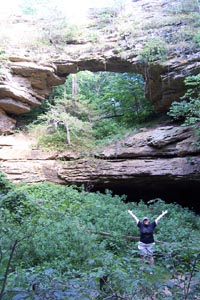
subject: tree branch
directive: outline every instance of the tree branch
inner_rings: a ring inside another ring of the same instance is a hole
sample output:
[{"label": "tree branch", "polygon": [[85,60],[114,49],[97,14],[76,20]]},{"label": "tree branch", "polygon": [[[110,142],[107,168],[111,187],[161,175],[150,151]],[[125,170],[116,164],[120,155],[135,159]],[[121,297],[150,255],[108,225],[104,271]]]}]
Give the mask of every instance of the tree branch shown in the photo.
[{"label": "tree branch", "polygon": [[[139,239],[139,237],[126,235],[120,235],[122,236],[117,236],[118,237],[124,239],[128,241],[138,241]],[[98,232],[89,230],[89,232],[94,233],[92,234],[97,234],[107,237],[117,237],[114,235],[113,234],[106,232]]]},{"label": "tree branch", "polygon": [[0,293],[0,299],[4,298],[3,297],[6,285],[7,279],[8,276],[11,263],[15,250],[19,241],[17,240],[15,240],[12,246],[10,255],[7,265],[4,275],[3,281]]}]

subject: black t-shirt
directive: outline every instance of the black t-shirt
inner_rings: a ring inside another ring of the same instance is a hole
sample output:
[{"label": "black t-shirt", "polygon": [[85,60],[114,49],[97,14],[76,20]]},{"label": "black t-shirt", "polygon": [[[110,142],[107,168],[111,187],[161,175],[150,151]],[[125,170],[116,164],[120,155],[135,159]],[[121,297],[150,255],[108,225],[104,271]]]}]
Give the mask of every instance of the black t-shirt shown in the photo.
[{"label": "black t-shirt", "polygon": [[153,243],[154,241],[153,233],[154,229],[156,226],[156,222],[154,221],[151,223],[147,225],[146,225],[140,221],[139,221],[137,225],[139,227],[140,233],[140,241],[146,244]]}]

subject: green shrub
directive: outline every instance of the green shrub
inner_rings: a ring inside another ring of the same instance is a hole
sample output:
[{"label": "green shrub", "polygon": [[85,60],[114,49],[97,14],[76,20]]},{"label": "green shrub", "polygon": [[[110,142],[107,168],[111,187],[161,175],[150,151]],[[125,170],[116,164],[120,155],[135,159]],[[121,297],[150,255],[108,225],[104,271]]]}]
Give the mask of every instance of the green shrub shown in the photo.
[{"label": "green shrub", "polygon": [[166,59],[167,55],[167,45],[162,39],[158,38],[150,38],[146,43],[143,49],[140,54],[140,57],[142,61],[149,62],[153,62],[159,60],[163,61],[164,60]]},{"label": "green shrub", "polygon": [[168,115],[174,119],[182,122],[183,125],[187,125],[192,126],[197,130],[197,134],[200,135],[199,126],[198,126],[200,119],[200,74],[192,76],[190,76],[185,79],[185,84],[188,88],[186,92],[183,97],[180,98],[180,102],[176,101],[172,102],[172,103],[169,110]]},{"label": "green shrub", "polygon": [[9,181],[4,173],[0,172],[0,193],[3,194],[7,193],[13,186],[14,185],[10,182],[12,181]]},{"label": "green shrub", "polygon": [[[0,226],[1,230],[0,249],[1,253],[0,278],[5,278],[5,271],[10,255],[10,251],[17,239],[17,247],[9,271],[4,298],[8,300],[24,299],[53,299],[56,294],[58,299],[98,299],[109,297],[127,298],[140,300],[149,297],[155,296],[159,299],[163,298],[167,289],[171,295],[171,299],[189,299],[198,295],[198,276],[200,268],[199,253],[200,221],[198,216],[193,212],[176,204],[167,204],[160,199],[154,199],[146,203],[142,201],[138,203],[125,203],[126,196],[120,197],[107,190],[104,194],[86,192],[83,187],[72,187],[62,186],[50,183],[43,183],[31,185],[22,185],[9,192],[5,202],[1,202],[0,211]],[[156,262],[155,266],[141,265],[137,247],[139,232],[134,220],[126,213],[129,208],[141,219],[145,215],[149,216],[152,220],[160,214],[162,210],[168,209],[169,213],[160,221],[155,233],[156,247],[155,258]],[[131,241],[123,237],[132,235],[136,238]],[[105,277],[107,282],[100,287],[100,281]],[[17,213],[21,218],[22,222],[16,222]],[[184,282],[185,289],[181,288]],[[154,275],[149,274],[153,271]]]},{"label": "green shrub", "polygon": [[198,32],[198,34],[197,32],[193,38],[194,42],[196,43],[199,48],[200,46],[200,32]]}]

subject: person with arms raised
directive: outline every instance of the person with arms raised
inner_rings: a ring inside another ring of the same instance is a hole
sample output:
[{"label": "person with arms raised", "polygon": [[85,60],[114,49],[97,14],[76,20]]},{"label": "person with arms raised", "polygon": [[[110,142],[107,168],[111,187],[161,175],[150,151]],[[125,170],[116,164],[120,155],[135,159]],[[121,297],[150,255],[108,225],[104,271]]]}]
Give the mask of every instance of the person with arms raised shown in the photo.
[{"label": "person with arms raised", "polygon": [[154,244],[155,246],[154,235],[154,230],[157,225],[159,220],[166,214],[169,212],[167,210],[163,211],[161,215],[160,215],[152,222],[151,223],[148,217],[144,217],[142,221],[140,221],[136,215],[130,210],[128,210],[128,212],[135,220],[140,231],[140,240],[138,244],[138,248],[142,257],[142,258],[144,262],[145,257],[147,257],[149,258],[149,262],[152,266],[154,263],[153,252]]}]

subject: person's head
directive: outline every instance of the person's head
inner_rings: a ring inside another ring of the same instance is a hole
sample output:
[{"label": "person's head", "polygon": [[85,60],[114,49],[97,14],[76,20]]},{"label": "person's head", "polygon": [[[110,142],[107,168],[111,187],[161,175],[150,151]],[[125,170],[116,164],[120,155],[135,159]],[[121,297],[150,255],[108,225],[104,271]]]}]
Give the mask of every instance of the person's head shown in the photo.
[{"label": "person's head", "polygon": [[145,216],[143,219],[143,224],[147,225],[151,223],[150,222],[149,218]]}]

